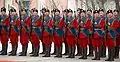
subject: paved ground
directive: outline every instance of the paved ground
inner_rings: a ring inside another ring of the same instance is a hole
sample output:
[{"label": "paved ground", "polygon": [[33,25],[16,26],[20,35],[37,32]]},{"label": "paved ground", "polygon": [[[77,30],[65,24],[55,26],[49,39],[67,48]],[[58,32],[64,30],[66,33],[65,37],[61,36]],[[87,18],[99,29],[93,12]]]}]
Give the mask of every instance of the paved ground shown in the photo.
[{"label": "paved ground", "polygon": [[[6,56],[8,55],[4,56],[0,56],[0,62],[89,62],[87,61],[94,62],[106,62],[104,60],[107,58],[103,58],[99,61],[95,61],[91,60],[92,58],[93,57],[88,57],[88,59],[87,60],[83,60],[77,59],[80,57],[77,57],[73,59],[69,59],[65,58],[67,56],[63,56],[63,58],[54,58],[54,56],[53,56],[49,58],[45,58],[41,57],[44,55],[40,55],[39,57],[30,57],[28,53],[28,55],[29,56],[24,57],[16,56]],[[21,44],[19,42],[18,48],[18,52],[17,50],[18,54],[21,50]],[[28,51],[29,52],[27,53],[31,52],[31,43],[29,43]],[[9,42],[8,52],[11,51],[11,45]],[[113,62],[120,62],[120,59],[118,59]],[[53,47],[54,47],[52,43],[52,45],[51,54],[53,51]],[[40,46],[40,52],[42,52],[42,46]],[[63,45],[63,54],[64,52],[64,43]],[[0,45],[0,51],[1,49],[1,43]],[[41,43],[40,42],[40,44],[41,44]]]},{"label": "paved ground", "polygon": [[[5,61],[18,62],[89,62],[87,61],[94,62],[105,62],[104,59],[105,61],[105,57],[103,60],[103,57],[100,61],[96,61],[90,60],[93,58],[89,57],[87,60],[83,60],[77,59],[80,57],[77,57],[73,59],[69,59],[65,58],[65,56],[62,58],[54,58],[53,56],[49,58],[45,58],[41,57],[43,55],[38,56],[40,57],[28,57],[30,56],[25,57],[13,56],[0,56],[0,62]],[[118,59],[113,62],[120,62],[120,59]]]}]

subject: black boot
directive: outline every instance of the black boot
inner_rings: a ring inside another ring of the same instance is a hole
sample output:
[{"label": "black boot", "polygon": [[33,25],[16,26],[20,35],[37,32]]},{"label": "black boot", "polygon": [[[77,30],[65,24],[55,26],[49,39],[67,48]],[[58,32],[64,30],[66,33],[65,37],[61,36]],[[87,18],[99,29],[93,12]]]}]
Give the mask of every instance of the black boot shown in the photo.
[{"label": "black boot", "polygon": [[27,55],[27,51],[28,45],[24,46],[22,46],[23,49],[20,55],[18,56],[26,56]]},{"label": "black boot", "polygon": [[81,53],[82,51],[82,56],[78,59],[83,59],[84,57],[83,53],[84,55],[83,47]]},{"label": "black boot", "polygon": [[110,61],[110,55],[111,57],[110,48],[108,48],[108,49],[108,58],[104,61]]},{"label": "black boot", "polygon": [[3,44],[3,48],[4,48],[0,55],[7,55],[7,52],[8,44],[4,45]]},{"label": "black boot", "polygon": [[35,48],[32,44],[32,52],[28,54],[33,54],[35,49]]},{"label": "black boot", "polygon": [[45,45],[46,44],[42,43],[43,51],[43,52],[39,54],[45,54],[46,48],[45,49]]},{"label": "black boot", "polygon": [[94,56],[93,53],[93,48],[91,44],[89,44],[89,54],[86,56],[93,57]]},{"label": "black boot", "polygon": [[106,55],[106,47],[104,42],[103,49],[103,56],[105,59]]},{"label": "black boot", "polygon": [[116,46],[115,49],[115,54],[114,58],[117,59],[119,58],[119,46]]},{"label": "black boot", "polygon": [[104,60],[107,61],[114,61],[114,48],[108,48],[108,59]]},{"label": "black boot", "polygon": [[14,46],[13,50],[11,54],[8,55],[11,56],[16,56],[17,54],[16,55],[17,51],[17,46]]},{"label": "black boot", "polygon": [[54,57],[58,57],[59,53],[59,48],[58,47],[54,48],[56,49],[56,56]]},{"label": "black boot", "polygon": [[84,58],[85,59],[87,59],[87,48],[85,48],[84,53],[85,51]]},{"label": "black boot", "polygon": [[82,57],[78,58],[81,59],[87,59],[87,48],[83,48],[82,51]]},{"label": "black boot", "polygon": [[72,50],[73,49],[69,47],[69,52],[68,57],[65,58],[71,58]]},{"label": "black boot", "polygon": [[97,52],[97,56],[96,60],[100,60],[100,50],[99,48]]},{"label": "black boot", "polygon": [[106,46],[104,44],[101,46],[100,53],[100,57],[105,58],[106,56]]},{"label": "black boot", "polygon": [[111,61],[114,61],[114,56],[115,52],[114,54],[114,49],[115,48],[111,49]]},{"label": "black boot", "polygon": [[62,58],[62,44],[60,48],[59,46],[59,53],[58,58]]},{"label": "black boot", "polygon": [[71,56],[70,58],[75,58],[75,47],[72,47]]},{"label": "black boot", "polygon": [[30,56],[32,57],[38,57],[39,55],[39,47],[35,47],[35,49],[33,53],[34,54]]},{"label": "black boot", "polygon": [[95,49],[95,57],[91,60],[100,60],[100,50],[97,51],[97,49]]},{"label": "black boot", "polygon": [[46,52],[44,56],[41,57],[50,57],[51,45],[46,48]]},{"label": "black boot", "polygon": [[82,55],[81,51],[82,53],[82,48],[78,45],[80,44],[77,44],[77,54],[74,56],[81,56]]}]

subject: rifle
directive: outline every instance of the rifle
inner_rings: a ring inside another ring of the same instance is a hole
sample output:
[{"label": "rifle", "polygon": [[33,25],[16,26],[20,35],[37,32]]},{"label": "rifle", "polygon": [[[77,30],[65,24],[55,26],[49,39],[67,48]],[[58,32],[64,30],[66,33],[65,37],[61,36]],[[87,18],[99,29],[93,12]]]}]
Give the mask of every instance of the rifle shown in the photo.
[{"label": "rifle", "polygon": [[105,24],[105,27],[104,38],[106,42],[108,30],[108,19],[107,17]]},{"label": "rifle", "polygon": [[91,32],[92,36],[93,37],[95,31],[94,27],[95,27],[94,23],[95,24],[94,16],[93,18],[92,22],[93,20],[92,27],[92,34]]},{"label": "rifle", "polygon": [[18,6],[19,4],[19,11],[20,23],[20,37],[22,34],[21,33],[22,27],[22,23],[21,19],[22,21],[21,16],[21,3],[20,0]]},{"label": "rifle", "polygon": [[[65,17],[63,13],[63,20],[65,20]],[[66,37],[65,39],[65,35],[64,35],[63,34],[64,40],[65,41]],[[64,33],[65,34],[65,31]]]},{"label": "rifle", "polygon": [[53,18],[53,36],[54,36],[56,25],[55,26],[56,22],[55,17],[55,12],[53,10],[53,16],[52,14]]},{"label": "rifle", "polygon": [[[10,37],[11,30],[12,26],[11,22],[10,11],[9,9],[9,19],[10,23],[9,32],[8,36]],[[9,8],[9,5],[8,6]]]},{"label": "rifle", "polygon": [[79,35],[81,30],[80,28],[81,28],[80,22],[81,24],[81,20],[79,16],[78,18],[78,25],[79,23],[78,28],[78,37],[79,39]]},{"label": "rifle", "polygon": [[44,12],[43,11],[45,10],[42,10],[43,17],[42,18],[43,22],[42,20],[42,32],[41,41],[43,41],[43,37],[44,33],[43,35],[44,31],[44,20],[45,22],[44,17]]},{"label": "rifle", "polygon": [[64,39],[66,42],[66,37],[68,29],[69,28],[67,28],[69,23],[68,22],[68,18],[67,20],[68,16],[66,14],[65,23],[66,21],[65,33]]}]

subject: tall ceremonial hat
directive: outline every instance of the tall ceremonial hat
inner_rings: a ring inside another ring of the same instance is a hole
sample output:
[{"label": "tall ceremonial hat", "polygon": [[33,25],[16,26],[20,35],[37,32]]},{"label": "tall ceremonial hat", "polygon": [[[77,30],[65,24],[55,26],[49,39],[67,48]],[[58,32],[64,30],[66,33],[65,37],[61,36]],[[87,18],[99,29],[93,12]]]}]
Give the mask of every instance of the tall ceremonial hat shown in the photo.
[{"label": "tall ceremonial hat", "polygon": [[68,14],[69,10],[67,9],[66,9],[62,12],[67,12]]},{"label": "tall ceremonial hat", "polygon": [[86,13],[86,11],[82,9],[80,12],[80,13],[84,12],[82,13]]},{"label": "tall ceremonial hat", "polygon": [[35,8],[34,7],[33,12],[37,12],[38,14],[38,10]]},{"label": "tall ceremonial hat", "polygon": [[112,12],[118,12],[119,14],[119,10],[116,9]]},{"label": "tall ceremonial hat", "polygon": [[60,14],[60,10],[58,9],[53,10],[56,12],[59,12]]},{"label": "tall ceremonial hat", "polygon": [[45,11],[46,12],[50,12],[50,10],[46,8]]},{"label": "tall ceremonial hat", "polygon": [[31,11],[32,13],[35,8],[32,8]]},{"label": "tall ceremonial hat", "polygon": [[23,11],[27,12],[27,9],[23,8],[21,9],[22,13]]},{"label": "tall ceremonial hat", "polygon": [[79,12],[80,14],[81,10],[84,10],[79,8],[78,7],[77,12]]},{"label": "tall ceremonial hat", "polygon": [[99,9],[99,13],[100,11],[104,12],[104,9]]},{"label": "tall ceremonial hat", "polygon": [[95,11],[92,13],[96,14],[94,13],[99,13],[99,10],[93,10]]},{"label": "tall ceremonial hat", "polygon": [[56,9],[52,9],[54,10],[51,10],[51,13],[55,12]]},{"label": "tall ceremonial hat", "polygon": [[42,13],[45,13],[46,8],[45,7],[40,10]]},{"label": "tall ceremonial hat", "polygon": [[92,9],[87,9],[87,13],[88,11],[92,12]]},{"label": "tall ceremonial hat", "polygon": [[108,10],[107,13],[107,14],[112,13],[114,12],[112,10]]},{"label": "tall ceremonial hat", "polygon": [[4,7],[1,8],[1,13],[2,11],[6,12],[6,8]]},{"label": "tall ceremonial hat", "polygon": [[16,9],[12,8],[11,7],[10,12],[16,12]]},{"label": "tall ceremonial hat", "polygon": [[73,13],[73,12],[70,8],[68,11],[69,14],[70,12]]}]

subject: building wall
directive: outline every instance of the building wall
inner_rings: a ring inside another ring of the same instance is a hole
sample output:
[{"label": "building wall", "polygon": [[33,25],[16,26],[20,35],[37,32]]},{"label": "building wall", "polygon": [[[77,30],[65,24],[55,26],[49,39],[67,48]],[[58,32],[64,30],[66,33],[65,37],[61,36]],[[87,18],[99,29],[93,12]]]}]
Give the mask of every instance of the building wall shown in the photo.
[{"label": "building wall", "polygon": [[4,7],[4,0],[0,0],[0,8]]}]

